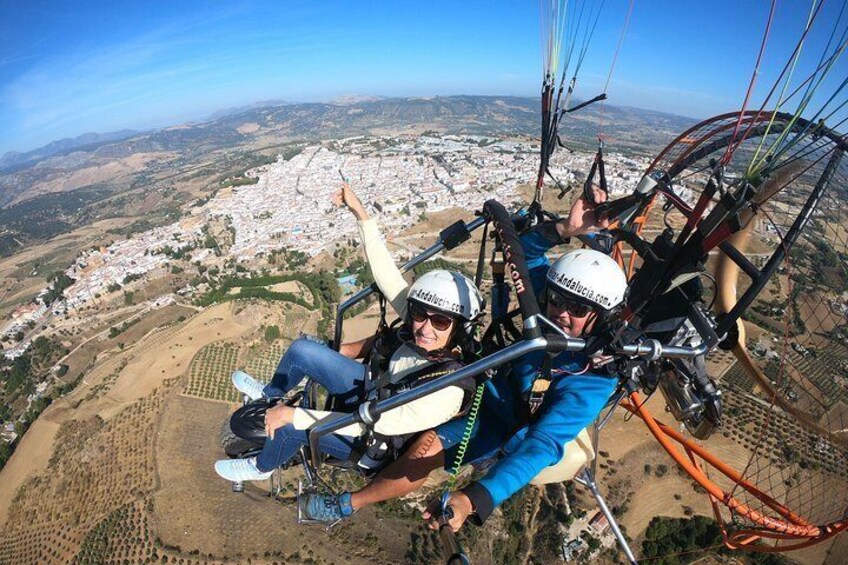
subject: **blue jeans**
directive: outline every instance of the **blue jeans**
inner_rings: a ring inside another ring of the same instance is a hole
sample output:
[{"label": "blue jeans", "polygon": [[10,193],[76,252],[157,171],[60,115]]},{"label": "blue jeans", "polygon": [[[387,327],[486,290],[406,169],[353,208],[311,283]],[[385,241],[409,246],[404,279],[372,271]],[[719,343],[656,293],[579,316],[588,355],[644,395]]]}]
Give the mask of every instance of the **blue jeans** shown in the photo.
[{"label": "blue jeans", "polygon": [[[267,472],[281,466],[291,460],[297,453],[300,447],[308,443],[306,430],[297,430],[289,424],[275,430],[274,439],[267,439],[263,448],[257,458],[256,466],[260,471]],[[348,458],[353,450],[355,438],[348,437],[332,434],[328,434],[319,439],[319,451],[336,458],[344,460]]]},{"label": "blue jeans", "polygon": [[[348,358],[320,343],[306,338],[299,338],[293,342],[280,361],[271,381],[264,389],[266,397],[281,397],[294,388],[307,376],[324,387],[346,407],[353,408],[361,402],[366,369],[364,365]],[[307,441],[305,430],[296,430],[289,424],[276,430],[273,439],[268,438],[257,460],[257,467],[263,471],[269,471],[288,462]],[[319,445],[322,452],[341,459],[348,458],[353,447],[353,438],[331,435],[321,438]]]},{"label": "blue jeans", "polygon": [[307,338],[299,338],[293,342],[281,359],[271,381],[264,389],[264,395],[270,398],[283,396],[294,388],[307,376],[321,385],[332,395],[341,401],[346,406],[357,406],[361,400],[366,368],[363,364],[342,355],[323,344]]}]

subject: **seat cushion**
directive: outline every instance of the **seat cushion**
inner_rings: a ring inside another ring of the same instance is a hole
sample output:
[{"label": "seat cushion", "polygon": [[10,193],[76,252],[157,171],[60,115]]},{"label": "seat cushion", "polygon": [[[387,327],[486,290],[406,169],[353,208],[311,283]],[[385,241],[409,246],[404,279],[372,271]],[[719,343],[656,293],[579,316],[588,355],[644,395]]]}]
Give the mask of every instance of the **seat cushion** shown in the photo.
[{"label": "seat cushion", "polygon": [[559,462],[544,469],[530,482],[534,485],[541,485],[572,480],[584,466],[595,458],[592,442],[587,429],[583,428],[575,439],[565,444],[565,454]]}]

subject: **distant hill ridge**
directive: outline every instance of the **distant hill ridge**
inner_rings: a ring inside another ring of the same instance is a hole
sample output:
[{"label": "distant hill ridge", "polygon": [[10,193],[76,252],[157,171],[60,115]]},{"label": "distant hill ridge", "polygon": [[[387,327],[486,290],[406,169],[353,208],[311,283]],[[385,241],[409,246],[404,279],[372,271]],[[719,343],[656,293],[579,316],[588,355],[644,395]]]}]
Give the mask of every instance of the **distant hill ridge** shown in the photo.
[{"label": "distant hill ridge", "polygon": [[[71,191],[87,187],[91,190],[113,192],[146,185],[158,175],[166,176],[205,163],[238,159],[237,153],[250,154],[261,148],[271,148],[293,142],[316,142],[354,136],[418,135],[429,130],[446,134],[503,136],[514,135],[538,137],[540,129],[539,99],[530,97],[457,95],[424,97],[384,98],[347,96],[328,103],[294,103],[270,101],[224,111],[212,119],[142,132],[124,130],[103,134],[88,134],[58,141],[25,153],[7,153],[0,161],[0,209],[49,193]],[[655,154],[678,134],[693,124],[695,120],[663,113],[607,104],[603,111],[603,128],[608,150],[628,153]],[[593,151],[596,147],[602,106],[594,104],[566,116],[560,127],[561,138],[571,150]],[[154,158],[136,169],[133,157],[143,154]]]},{"label": "distant hill ridge", "polygon": [[[395,129],[399,133],[416,126],[432,127],[445,133],[490,134],[516,134],[537,135],[539,128],[539,101],[535,98],[499,96],[457,96],[390,98],[345,97],[330,103],[292,103],[275,100],[215,112],[210,120],[141,133],[133,130],[123,130],[107,133],[87,133],[76,137],[59,140],[28,152],[8,152],[0,158],[0,174],[8,174],[52,157],[61,156],[74,151],[97,152],[104,156],[121,156],[140,151],[183,151],[187,144],[203,141],[197,150],[207,150],[247,141],[261,134],[277,133],[286,138],[328,139],[339,137],[385,133]],[[647,110],[607,105],[605,109],[606,132],[612,136],[618,123],[648,122],[652,129],[677,129],[693,123],[693,119]],[[569,116],[562,125],[565,131],[598,119],[600,106],[596,104]],[[238,128],[246,124],[256,124],[260,129],[250,132],[238,132]]]},{"label": "distant hill ridge", "polygon": [[123,129],[118,131],[103,133],[85,133],[73,138],[66,138],[55,141],[36,149],[25,152],[10,151],[0,156],[0,172],[7,173],[12,169],[31,165],[50,157],[76,150],[91,151],[103,144],[128,138],[141,132],[137,130]]}]

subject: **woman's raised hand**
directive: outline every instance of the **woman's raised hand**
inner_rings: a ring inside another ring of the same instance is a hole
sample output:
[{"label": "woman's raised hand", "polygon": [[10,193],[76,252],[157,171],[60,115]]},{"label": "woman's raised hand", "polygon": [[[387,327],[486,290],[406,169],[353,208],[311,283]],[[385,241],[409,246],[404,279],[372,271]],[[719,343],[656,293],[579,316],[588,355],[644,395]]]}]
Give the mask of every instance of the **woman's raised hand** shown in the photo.
[{"label": "woman's raised hand", "polygon": [[365,220],[369,218],[369,216],[361,202],[351,187],[349,183],[345,181],[343,184],[341,189],[333,195],[333,202],[338,207],[345,206],[352,211],[358,220]]}]

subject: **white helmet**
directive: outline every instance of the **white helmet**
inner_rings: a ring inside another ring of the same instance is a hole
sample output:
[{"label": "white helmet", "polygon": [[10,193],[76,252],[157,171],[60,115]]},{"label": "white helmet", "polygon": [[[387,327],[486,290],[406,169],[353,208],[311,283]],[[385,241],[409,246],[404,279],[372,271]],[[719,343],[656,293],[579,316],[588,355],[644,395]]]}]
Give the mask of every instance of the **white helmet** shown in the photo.
[{"label": "white helmet", "polygon": [[437,310],[453,316],[458,316],[467,321],[472,321],[478,317],[482,310],[483,300],[479,291],[473,282],[467,277],[457,272],[438,269],[427,272],[418,278],[411,287],[406,299],[415,301]]},{"label": "white helmet", "polygon": [[566,253],[551,266],[547,273],[547,284],[551,289],[579,299],[603,310],[609,310],[623,302],[627,284],[626,276],[616,261],[603,253],[590,249],[581,249]]}]

